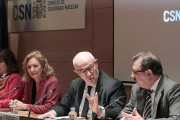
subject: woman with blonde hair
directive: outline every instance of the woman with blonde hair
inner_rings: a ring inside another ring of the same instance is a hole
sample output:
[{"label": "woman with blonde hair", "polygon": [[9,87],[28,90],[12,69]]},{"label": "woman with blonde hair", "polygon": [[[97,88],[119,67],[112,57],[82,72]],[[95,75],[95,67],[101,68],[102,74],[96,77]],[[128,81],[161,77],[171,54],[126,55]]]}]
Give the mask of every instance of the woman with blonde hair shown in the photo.
[{"label": "woman with blonde hair", "polygon": [[38,113],[41,114],[46,112],[52,108],[56,103],[61,101],[61,93],[60,86],[58,80],[54,75],[55,75],[54,70],[48,63],[46,58],[38,51],[33,51],[26,56],[23,62],[23,69],[25,74],[24,75],[22,79],[23,82],[25,82],[25,88],[23,96],[22,102],[18,101],[16,105],[20,108],[19,109],[27,110],[29,111],[33,105],[33,104],[39,100],[46,94],[54,87],[56,87],[56,91],[52,92],[43,99],[38,104],[34,106],[32,110],[34,113]]}]

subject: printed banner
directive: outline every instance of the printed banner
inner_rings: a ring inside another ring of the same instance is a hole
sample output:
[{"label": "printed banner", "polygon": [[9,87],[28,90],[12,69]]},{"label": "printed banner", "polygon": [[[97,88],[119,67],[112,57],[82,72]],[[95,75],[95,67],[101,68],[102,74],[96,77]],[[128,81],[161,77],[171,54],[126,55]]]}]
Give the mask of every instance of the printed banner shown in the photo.
[{"label": "printed banner", "polygon": [[8,0],[8,31],[11,32],[35,31],[54,30],[75,29],[84,29],[85,27],[85,0]]}]

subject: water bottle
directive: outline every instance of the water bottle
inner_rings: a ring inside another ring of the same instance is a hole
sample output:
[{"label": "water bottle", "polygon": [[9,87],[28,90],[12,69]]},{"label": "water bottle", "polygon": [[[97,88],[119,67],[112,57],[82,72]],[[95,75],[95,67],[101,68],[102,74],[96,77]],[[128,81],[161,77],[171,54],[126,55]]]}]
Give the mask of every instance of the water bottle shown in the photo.
[{"label": "water bottle", "polygon": [[17,101],[13,101],[11,107],[10,105],[11,113],[15,114],[19,114],[18,113]]},{"label": "water bottle", "polygon": [[71,107],[70,110],[71,110],[68,115],[69,116],[69,120],[77,120],[77,114],[75,110],[75,107]]}]

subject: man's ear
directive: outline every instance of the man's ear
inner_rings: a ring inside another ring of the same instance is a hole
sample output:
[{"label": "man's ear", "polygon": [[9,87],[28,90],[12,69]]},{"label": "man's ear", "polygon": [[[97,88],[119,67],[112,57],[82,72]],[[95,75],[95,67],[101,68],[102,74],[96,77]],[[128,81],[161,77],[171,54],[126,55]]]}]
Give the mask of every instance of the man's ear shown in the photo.
[{"label": "man's ear", "polygon": [[97,67],[98,69],[98,58],[97,60],[96,58],[94,63]]},{"label": "man's ear", "polygon": [[151,70],[149,69],[148,68],[147,73],[148,77],[151,77],[153,74]]},{"label": "man's ear", "polygon": [[74,70],[75,73],[78,74],[77,70]]},{"label": "man's ear", "polygon": [[75,73],[80,76],[78,71],[76,70],[74,70]]}]

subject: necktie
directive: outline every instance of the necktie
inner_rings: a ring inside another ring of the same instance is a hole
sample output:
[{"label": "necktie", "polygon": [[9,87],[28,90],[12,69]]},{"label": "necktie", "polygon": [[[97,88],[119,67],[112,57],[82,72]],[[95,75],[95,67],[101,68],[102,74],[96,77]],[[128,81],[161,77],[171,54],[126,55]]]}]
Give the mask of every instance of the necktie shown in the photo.
[{"label": "necktie", "polygon": [[152,90],[147,90],[146,101],[146,103],[144,109],[144,119],[151,118],[151,113],[152,105],[152,101],[151,96]]},{"label": "necktie", "polygon": [[[86,96],[85,100],[82,112],[81,116],[84,117],[88,118],[87,117],[87,113],[89,108],[89,103],[87,98]],[[90,96],[90,93],[92,86],[88,86],[88,93]]]}]

